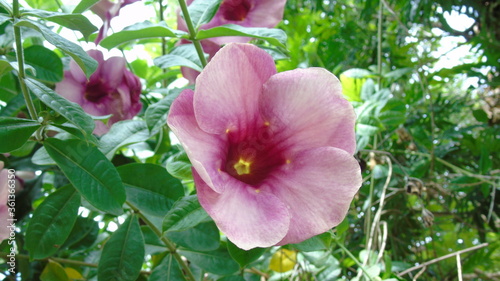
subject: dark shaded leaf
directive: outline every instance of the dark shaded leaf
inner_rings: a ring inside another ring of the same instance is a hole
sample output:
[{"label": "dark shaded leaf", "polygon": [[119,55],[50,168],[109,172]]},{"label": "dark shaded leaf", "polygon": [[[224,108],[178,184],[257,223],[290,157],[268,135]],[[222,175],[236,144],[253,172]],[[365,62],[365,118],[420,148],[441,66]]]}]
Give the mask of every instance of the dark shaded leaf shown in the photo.
[{"label": "dark shaded leaf", "polygon": [[33,120],[27,119],[23,119],[11,117],[0,117],[0,139],[2,140],[0,143],[0,153],[6,153],[12,151],[21,147],[25,144],[30,137],[41,125],[37,122]]},{"label": "dark shaded leaf", "polygon": [[196,195],[191,195],[182,198],[174,204],[174,205],[166,215],[163,222],[163,232],[172,231],[180,231],[188,229],[197,225],[202,222],[209,220],[209,217],[205,210],[201,206]]},{"label": "dark shaded leaf", "polygon": [[116,215],[123,213],[122,206],[125,201],[126,195],[119,175],[112,163],[95,147],[83,141],[73,139],[69,140],[61,140],[53,138],[49,138],[44,141],[44,146],[51,157],[58,165],[72,184],[88,202],[100,210]]},{"label": "dark shaded leaf", "polygon": [[59,189],[47,197],[37,209],[30,220],[26,235],[26,241],[25,248],[30,252],[30,259],[42,259],[53,255],[66,240],[70,233],[77,218],[81,199],[79,194],[73,187],[68,185]]},{"label": "dark shaded leaf", "polygon": [[144,249],[144,240],[137,217],[132,215],[114,232],[104,246],[98,267],[98,281],[114,281],[118,280],[123,281],[135,281],[139,275],[143,263],[145,250]]},{"label": "dark shaded leaf", "polygon": [[126,28],[123,30],[115,33],[103,39],[100,43],[101,46],[109,50],[123,44],[133,40],[149,38],[170,37],[176,38],[187,34],[185,32],[173,29],[167,26],[163,23],[158,24],[154,24],[148,21],[143,22],[135,24]]},{"label": "dark shaded leaf", "polygon": [[181,182],[169,174],[164,167],[158,165],[146,163],[134,163],[118,167],[117,170],[121,177],[124,185],[127,196],[127,200],[142,212],[152,215],[162,217],[169,211],[175,201],[184,195],[184,190]]}]

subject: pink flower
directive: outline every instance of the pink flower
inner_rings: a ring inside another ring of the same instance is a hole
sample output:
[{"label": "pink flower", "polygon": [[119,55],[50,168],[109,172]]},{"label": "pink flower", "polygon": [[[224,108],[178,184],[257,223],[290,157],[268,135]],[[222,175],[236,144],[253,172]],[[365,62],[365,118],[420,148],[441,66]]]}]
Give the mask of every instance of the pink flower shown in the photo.
[{"label": "pink flower", "polygon": [[[276,26],[282,19],[286,0],[223,0],[217,12],[211,21],[201,26],[200,29],[208,29],[227,24],[235,24],[247,27],[264,27],[271,28]],[[230,36],[228,37],[220,37],[207,39],[217,44],[221,45],[233,42],[240,43],[247,43],[252,38],[246,37],[240,37]],[[187,31],[187,27],[185,22],[179,15],[178,20],[178,29],[180,30]],[[188,0],[187,5],[191,4],[194,0]]]},{"label": "pink flower", "polygon": [[[235,24],[247,27],[264,27],[271,28],[277,25],[282,19],[286,0],[224,0],[220,5],[219,9],[213,18],[210,22],[201,26],[200,29],[208,29],[227,24]],[[245,43],[252,39],[248,37],[230,36],[219,37],[202,40],[201,44],[205,53],[209,54],[209,61],[220,48],[221,45],[229,43]],[[182,74],[188,80],[190,84],[194,84],[199,72],[190,68],[185,67],[181,67]],[[178,30],[189,31],[183,18],[178,15]],[[186,4],[190,5],[194,0],[188,0]],[[188,42],[180,42],[183,44]]]},{"label": "pink flower", "polygon": [[91,50],[86,52],[99,63],[98,68],[91,76],[88,81],[83,72],[75,62],[71,60],[69,70],[64,72],[64,80],[56,84],[55,91],[62,96],[71,101],[80,104],[86,113],[97,116],[113,115],[105,125],[102,121],[96,121],[96,126],[93,132],[97,135],[101,135],[107,132],[111,125],[121,120],[130,119],[139,113],[142,107],[140,102],[141,86],[139,78],[129,71],[126,67],[126,62],[124,58],[120,57],[112,57],[106,60],[103,59],[103,54],[97,50]]},{"label": "pink flower", "polygon": [[103,20],[103,24],[95,41],[96,45],[104,38],[105,38],[110,27],[110,23],[113,18],[119,15],[119,12],[121,8],[129,4],[131,4],[141,0],[119,0],[115,3],[108,0],[101,0],[90,8],[91,10],[99,16]]},{"label": "pink flower", "polygon": [[171,106],[168,124],[182,144],[193,166],[193,174],[200,203],[230,240],[242,249],[296,243],[326,231],[340,223],[345,216],[352,200],[362,181],[360,168],[353,155],[356,146],[354,129],[355,114],[351,105],[342,95],[340,83],[334,75],[321,68],[309,68],[277,73],[272,57],[258,47],[247,44],[229,44],[218,52],[197,79],[196,91],[184,90]]}]

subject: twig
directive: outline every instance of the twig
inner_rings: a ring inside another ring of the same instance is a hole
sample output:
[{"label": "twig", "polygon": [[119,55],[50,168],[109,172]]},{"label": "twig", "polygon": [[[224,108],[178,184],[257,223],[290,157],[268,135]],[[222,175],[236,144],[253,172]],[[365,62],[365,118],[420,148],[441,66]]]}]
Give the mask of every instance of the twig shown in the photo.
[{"label": "twig", "polygon": [[382,226],[382,236],[381,243],[379,247],[379,253],[377,259],[377,264],[380,262],[383,257],[384,252],[385,250],[388,234],[388,229],[387,222],[385,221],[381,221],[380,223]]},{"label": "twig", "polygon": [[458,254],[456,255],[457,269],[458,279],[459,281],[463,281],[462,273],[462,269],[460,257],[460,254]]},{"label": "twig", "polygon": [[427,266],[438,262],[445,259],[471,251],[472,251],[485,247],[489,245],[488,243],[482,243],[482,244],[474,246],[469,248],[445,255],[441,257],[428,261],[420,265],[407,269],[397,275],[399,277],[403,276],[413,271]]},{"label": "twig", "polygon": [[347,253],[347,254],[358,266],[363,272],[370,281],[373,281],[373,279],[369,274],[368,272],[356,257],[341,243],[337,243],[337,244],[343,251]]},{"label": "twig", "polygon": [[413,281],[418,281],[418,278],[426,271],[426,267],[423,267],[415,276],[412,280]]},{"label": "twig", "polygon": [[161,231],[146,217],[140,211],[140,210],[131,203],[126,200],[126,204],[145,222],[167,247],[172,255],[177,261],[179,265],[182,269],[184,273],[187,280],[195,281],[196,280],[189,267],[177,251],[176,245],[172,242],[165,236],[163,236]]},{"label": "twig", "polygon": [[378,208],[373,220],[373,222],[370,231],[370,236],[368,242],[368,244],[366,248],[368,252],[367,257],[363,263],[365,265],[366,265],[369,259],[370,253],[373,243],[374,237],[375,237],[376,227],[380,225],[379,224],[383,208],[384,207],[386,191],[389,185],[390,181],[392,177],[392,163],[389,157],[385,157],[388,164],[388,173],[385,184],[384,184],[380,198],[379,208]]},{"label": "twig", "polygon": [[[48,261],[50,260],[58,263],[71,265],[78,266],[97,268],[98,264],[93,263],[89,263],[77,260],[68,259],[53,257],[47,257],[49,258],[39,259],[35,259],[38,261]],[[29,256],[24,254],[16,254],[16,258],[29,260]],[[8,254],[4,252],[0,252],[0,257],[6,259]],[[141,274],[151,275],[151,271],[141,270]]]}]

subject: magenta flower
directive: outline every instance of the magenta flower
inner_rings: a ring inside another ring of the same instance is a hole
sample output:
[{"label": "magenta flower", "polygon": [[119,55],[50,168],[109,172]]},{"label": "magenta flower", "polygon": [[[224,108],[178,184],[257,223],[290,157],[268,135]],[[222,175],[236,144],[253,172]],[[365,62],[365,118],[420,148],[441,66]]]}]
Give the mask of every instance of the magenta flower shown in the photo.
[{"label": "magenta flower", "polygon": [[95,41],[96,45],[104,38],[105,38],[110,27],[110,23],[113,18],[119,15],[119,12],[121,8],[129,4],[131,4],[141,0],[119,0],[116,2],[112,2],[108,0],[101,0],[90,8],[91,10],[99,16],[103,21],[103,26],[100,28],[99,33]]},{"label": "magenta flower", "polygon": [[124,58],[120,57],[112,57],[106,60],[103,59],[103,54],[97,50],[90,50],[87,53],[98,62],[98,68],[91,76],[88,81],[83,72],[75,62],[71,60],[69,70],[65,71],[63,81],[56,84],[55,91],[62,96],[71,101],[80,104],[86,113],[96,116],[103,116],[112,114],[106,125],[101,121],[96,121],[95,134],[100,136],[108,131],[111,125],[121,120],[131,119],[140,112],[142,105],[140,102],[141,86],[139,78],[129,71],[126,67],[126,62]]},{"label": "magenta flower", "polygon": [[362,182],[360,168],[353,155],[356,146],[354,130],[355,116],[352,106],[342,95],[340,83],[334,75],[321,68],[309,68],[277,73],[273,59],[264,51],[250,44],[229,44],[218,52],[197,79],[196,91],[184,90],[171,106],[168,123],[182,144],[193,166],[193,174],[200,203],[230,240],[242,249],[297,243],[328,230],[341,222],[345,216],[352,200]]},{"label": "magenta flower", "polygon": [[[282,19],[286,0],[224,0],[220,5],[219,9],[211,21],[201,26],[200,29],[208,29],[227,24],[235,24],[247,27],[264,27],[271,28],[276,26]],[[240,37],[230,36],[228,37],[220,37],[207,39],[217,44],[221,45],[233,42],[238,43],[247,43],[252,38],[246,37]],[[187,27],[185,22],[179,15],[178,20],[178,29],[180,30],[187,31]],[[187,5],[191,4],[194,0],[188,0]]]}]

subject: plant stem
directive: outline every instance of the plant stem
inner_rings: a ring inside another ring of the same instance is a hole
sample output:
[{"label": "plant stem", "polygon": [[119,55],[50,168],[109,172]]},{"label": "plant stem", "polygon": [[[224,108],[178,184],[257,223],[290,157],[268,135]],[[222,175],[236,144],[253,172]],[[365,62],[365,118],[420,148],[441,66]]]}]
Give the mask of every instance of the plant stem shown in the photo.
[{"label": "plant stem", "polygon": [[203,51],[200,41],[196,39],[196,31],[193,25],[193,23],[189,14],[186,2],[185,0],[181,0],[177,1],[179,2],[188,30],[190,36],[190,40],[193,42],[202,65],[204,68],[207,64],[207,62],[205,57]]},{"label": "plant stem", "polygon": [[377,45],[377,68],[378,82],[379,90],[382,89],[381,81],[382,79],[382,28],[383,4],[382,0],[379,1],[378,22]]},{"label": "plant stem", "polygon": [[[46,261],[51,260],[62,264],[66,264],[78,266],[88,267],[97,268],[98,264],[93,263],[89,263],[77,260],[68,259],[53,257],[48,257],[48,258],[37,260],[40,261]],[[29,256],[24,254],[15,254],[16,258],[25,259],[29,259]],[[4,258],[8,258],[8,253],[2,252],[0,252],[0,257]],[[152,271],[141,271],[141,275],[142,274],[150,275]]]},{"label": "plant stem", "polygon": [[[16,48],[16,54],[18,66],[18,76],[21,89],[24,98],[26,103],[29,114],[32,120],[37,120],[38,118],[36,110],[34,104],[32,100],[25,82],[26,75],[24,65],[24,56],[22,42],[21,31],[20,27],[14,25],[14,33]],[[18,18],[20,18],[19,5],[19,0],[13,0],[13,13],[14,21],[17,21]]]},{"label": "plant stem", "polygon": [[397,275],[399,277],[403,276],[408,273],[415,270],[422,268],[445,259],[471,251],[479,249],[485,247],[489,245],[488,243],[483,243],[478,245],[468,248],[452,253],[442,256],[421,264],[408,269],[402,272]]},{"label": "plant stem", "polygon": [[373,280],[366,269],[364,267],[350,251],[341,243],[337,243],[337,244],[342,250],[346,252],[349,257],[354,261],[363,272],[369,280]]},{"label": "plant stem", "polygon": [[166,246],[169,250],[172,255],[177,261],[182,268],[184,272],[185,276],[187,280],[196,281],[195,277],[193,275],[189,267],[179,254],[174,243],[170,241],[167,237],[163,236],[161,231],[145,216],[137,209],[134,205],[127,201],[126,204],[131,207],[132,210],[140,217],[143,222],[147,224]]}]

